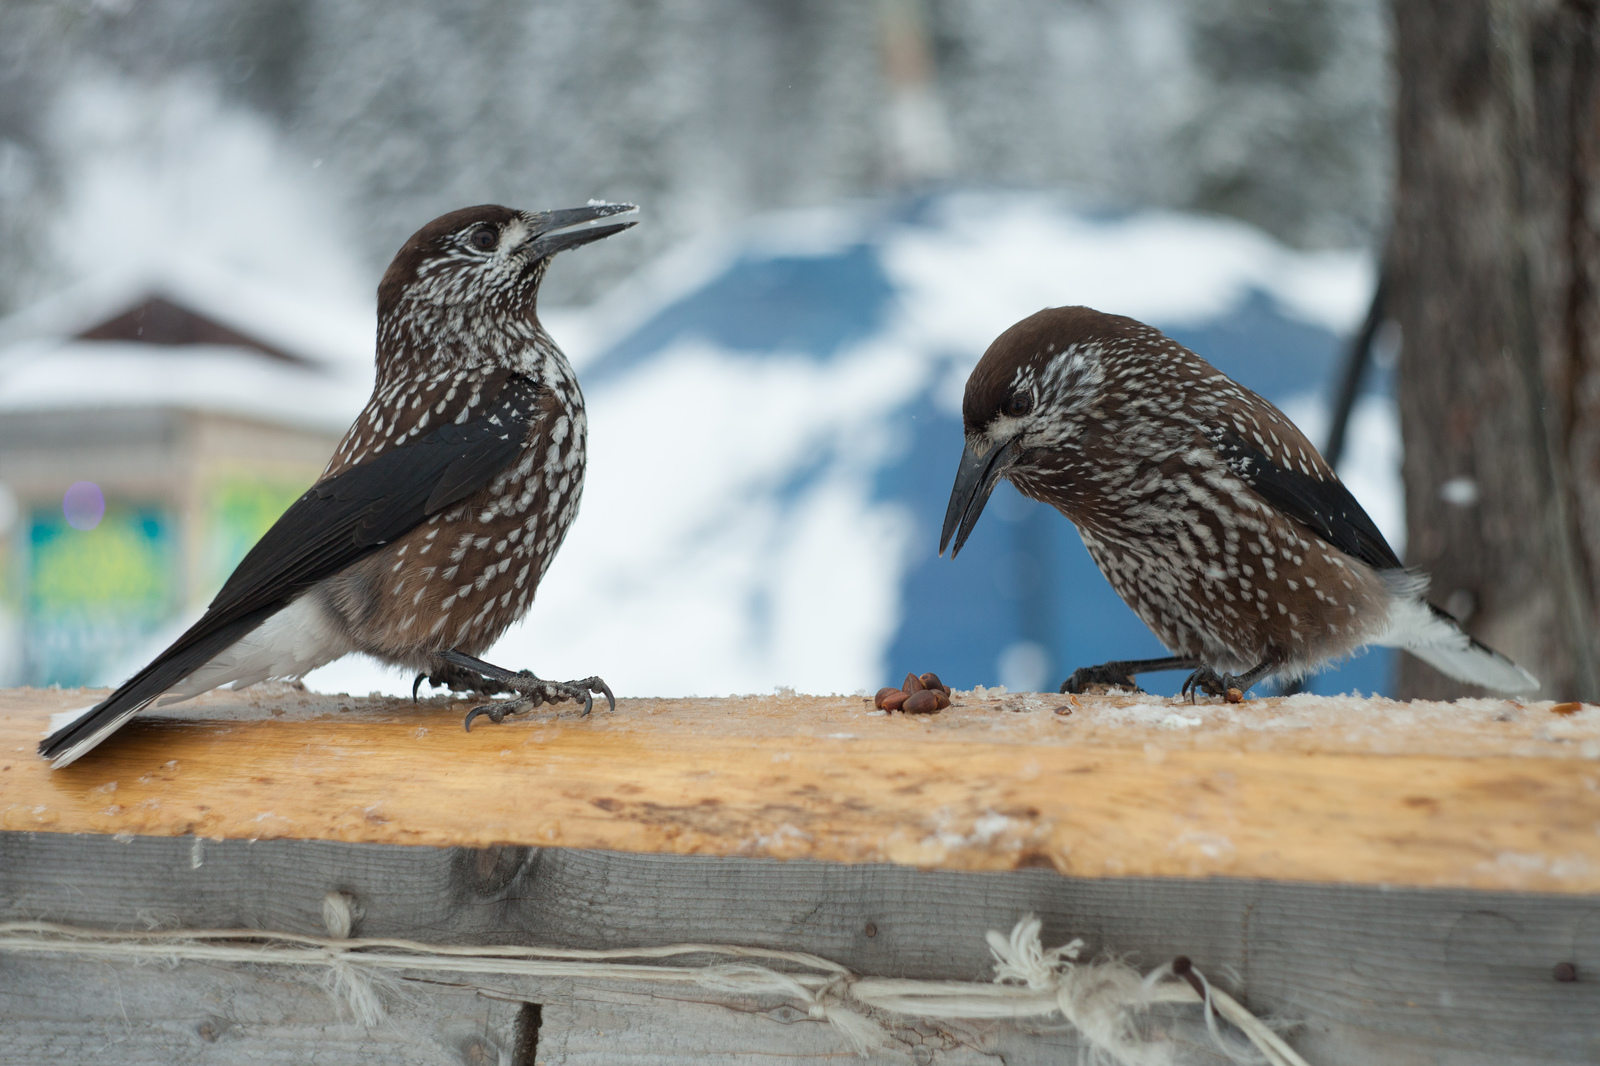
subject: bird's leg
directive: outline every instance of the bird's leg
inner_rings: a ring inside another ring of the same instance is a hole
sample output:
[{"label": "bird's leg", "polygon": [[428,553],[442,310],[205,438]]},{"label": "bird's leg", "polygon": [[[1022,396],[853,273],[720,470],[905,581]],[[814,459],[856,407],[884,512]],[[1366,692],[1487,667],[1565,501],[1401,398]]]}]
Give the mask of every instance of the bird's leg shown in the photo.
[{"label": "bird's leg", "polygon": [[1198,660],[1185,657],[1125,661],[1113,661],[1094,666],[1076,669],[1058,690],[1063,693],[1082,694],[1089,685],[1105,685],[1126,688],[1138,693],[1143,691],[1133,679],[1136,674],[1169,670],[1194,669],[1200,665]]},{"label": "bird's leg", "polygon": [[1192,704],[1196,702],[1196,693],[1202,690],[1213,696],[1225,696],[1230,689],[1238,689],[1242,695],[1263,677],[1280,665],[1277,660],[1269,658],[1241,675],[1217,672],[1209,666],[1201,665],[1186,679],[1182,688],[1182,695],[1187,696]]},{"label": "bird's leg", "polygon": [[513,672],[451,649],[440,654],[452,679],[471,674],[476,679],[460,686],[481,693],[512,692],[517,695],[509,701],[476,706],[465,717],[464,726],[469,732],[473,720],[481,715],[498,724],[509,714],[519,713],[545,704],[571,700],[584,702],[583,716],[592,710],[592,693],[600,693],[606,696],[610,710],[615,710],[615,699],[608,685],[598,676],[564,683],[541,679],[528,670]]},{"label": "bird's leg", "polygon": [[[508,687],[495,679],[500,675],[509,675],[509,671],[484,663],[480,665],[494,672],[492,676],[476,669],[451,662],[447,660],[438,668],[418,674],[413,683],[413,699],[416,700],[421,684],[425,681],[434,688],[445,688],[459,692],[471,692],[485,696],[511,691]],[[472,658],[452,651],[443,654],[459,657],[464,660]]]}]

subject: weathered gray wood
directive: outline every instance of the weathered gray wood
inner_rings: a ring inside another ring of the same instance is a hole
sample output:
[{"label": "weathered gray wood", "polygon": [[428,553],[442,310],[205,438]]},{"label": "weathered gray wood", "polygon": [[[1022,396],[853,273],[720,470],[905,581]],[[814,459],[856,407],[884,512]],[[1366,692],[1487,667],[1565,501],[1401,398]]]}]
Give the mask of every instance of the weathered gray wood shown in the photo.
[{"label": "weathered gray wood", "polygon": [[273,967],[184,965],[175,969],[72,960],[33,958],[0,962],[0,1016],[5,1019],[0,1061],[11,1063],[229,1063],[233,1062],[390,1064],[397,1063],[497,1063],[511,1060],[519,1005],[460,991],[428,991],[399,1002],[383,1025],[368,1030],[341,1016],[330,997],[313,980]]},{"label": "weathered gray wood", "polygon": [[[0,833],[0,916],[130,928],[149,920],[191,927],[243,926],[320,933],[322,898],[331,888],[353,893],[362,911],[356,934],[463,943],[537,943],[609,947],[707,940],[809,950],[868,974],[985,980],[991,962],[982,936],[1032,910],[1044,919],[1047,945],[1082,935],[1091,950],[1125,954],[1143,968],[1184,953],[1258,1011],[1304,1021],[1293,1042],[1313,1063],[1531,1063],[1600,1062],[1600,902],[1591,898],[1228,881],[1078,880],[1043,870],[972,874],[861,866],[510,848],[483,851],[281,841],[258,843]],[[458,987],[407,982],[406,1000],[371,1034],[343,1021],[314,980],[265,968],[141,967],[0,955],[0,1017],[7,1021],[0,1062],[513,1062],[519,1002],[542,1004],[538,1062],[742,1062],[758,1051],[782,1052],[796,1062],[833,1060],[848,1050],[835,1033],[778,1001],[719,1006],[700,993],[542,981],[490,981],[507,1001],[473,995]],[[905,1029],[905,1061],[1070,1062],[1076,1042],[1060,1027],[972,1023]],[[1551,969],[1564,960],[1579,967],[1579,982],[1557,983]]]}]

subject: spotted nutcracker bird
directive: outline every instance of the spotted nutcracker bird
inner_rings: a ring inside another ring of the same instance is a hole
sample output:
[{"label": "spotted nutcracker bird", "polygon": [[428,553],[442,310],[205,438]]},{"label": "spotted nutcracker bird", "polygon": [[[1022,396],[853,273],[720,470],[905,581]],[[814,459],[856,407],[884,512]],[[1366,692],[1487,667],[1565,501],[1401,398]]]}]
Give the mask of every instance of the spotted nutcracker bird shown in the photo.
[{"label": "spotted nutcracker bird", "polygon": [[44,740],[38,749],[59,768],[85,754],[164,693],[181,700],[230,682],[237,688],[270,678],[297,678],[350,652],[361,652],[457,690],[515,693],[513,699],[472,710],[493,719],[547,702],[582,699],[588,712],[592,693],[612,694],[599,677],[561,684],[502,669],[477,659],[526,609],[578,510],[585,470],[586,413],[574,371],[535,315],[537,290],[554,254],[618,233],[635,223],[583,224],[635,209],[631,204],[598,204],[567,210],[525,212],[489,205],[458,210],[430,222],[403,245],[379,284],[375,387],[370,400],[341,441],[320,480],[287,510],[245,557],[198,622],[106,699]]},{"label": "spotted nutcracker bird", "polygon": [[1363,509],[1305,437],[1278,409],[1157,330],[1133,320],[1079,306],[1043,310],[1011,327],[993,342],[968,379],[962,408],[966,443],[943,527],[940,549],[961,550],[999,478],[1006,477],[1025,495],[1052,505],[1076,525],[1090,554],[1113,587],[1174,654],[1166,659],[1110,662],[1076,670],[1060,689],[1067,693],[1105,685],[1135,688],[1135,674],[1190,669],[1183,692],[1245,690],[1269,675],[1292,681],[1367,644],[1401,647],[1453,678],[1505,693],[1533,692],[1540,683],[1526,670],[1465,634],[1451,617],[1423,600],[1426,577],[1406,569]]}]

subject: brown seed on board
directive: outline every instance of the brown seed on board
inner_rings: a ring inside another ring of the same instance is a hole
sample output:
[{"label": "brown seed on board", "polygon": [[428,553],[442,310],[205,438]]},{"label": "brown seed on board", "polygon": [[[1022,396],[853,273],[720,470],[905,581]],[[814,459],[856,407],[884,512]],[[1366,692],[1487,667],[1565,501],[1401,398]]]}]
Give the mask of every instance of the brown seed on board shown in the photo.
[{"label": "brown seed on board", "polygon": [[924,687],[928,689],[935,689],[944,692],[947,696],[951,694],[951,690],[948,685],[943,684],[937,675],[931,672],[921,674],[919,679]]},{"label": "brown seed on board", "polygon": [[910,695],[901,690],[891,690],[889,694],[884,697],[880,706],[887,712],[899,711]]},{"label": "brown seed on board", "polygon": [[931,714],[940,710],[939,699],[943,694],[924,689],[910,694],[901,706],[902,711],[909,714]]},{"label": "brown seed on board", "polygon": [[874,705],[878,708],[884,708],[886,698],[895,694],[903,694],[902,690],[891,686],[879,689],[874,698]]},{"label": "brown seed on board", "polygon": [[902,684],[901,688],[908,693],[915,693],[922,690],[926,687],[917,675],[908,673]]},{"label": "brown seed on board", "polygon": [[1581,710],[1583,705],[1579,702],[1565,702],[1552,705],[1550,711],[1555,714],[1564,716],[1573,714]]},{"label": "brown seed on board", "polygon": [[1236,687],[1232,687],[1227,690],[1225,696],[1227,702],[1234,703],[1239,703],[1243,702],[1244,696],[1242,690]]},{"label": "brown seed on board", "polygon": [[937,709],[942,710],[951,706],[951,700],[947,691],[941,688],[932,688],[928,690],[932,692],[936,698],[937,704]]}]

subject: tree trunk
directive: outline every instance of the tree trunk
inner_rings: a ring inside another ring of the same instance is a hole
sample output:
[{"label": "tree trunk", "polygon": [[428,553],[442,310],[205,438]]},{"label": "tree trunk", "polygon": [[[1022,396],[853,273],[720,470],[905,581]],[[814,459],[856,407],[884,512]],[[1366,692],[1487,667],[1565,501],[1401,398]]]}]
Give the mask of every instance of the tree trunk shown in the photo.
[{"label": "tree trunk", "polygon": [[[1396,0],[1398,183],[1391,248],[1392,312],[1404,335],[1399,380],[1408,527],[1407,563],[1433,575],[1431,598],[1461,619],[1475,636],[1516,659],[1542,679],[1544,697],[1600,699],[1596,615],[1600,575],[1600,50],[1595,3],[1545,0]],[[1405,697],[1448,698],[1471,690],[1404,656],[1399,687]]]}]

